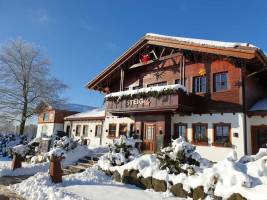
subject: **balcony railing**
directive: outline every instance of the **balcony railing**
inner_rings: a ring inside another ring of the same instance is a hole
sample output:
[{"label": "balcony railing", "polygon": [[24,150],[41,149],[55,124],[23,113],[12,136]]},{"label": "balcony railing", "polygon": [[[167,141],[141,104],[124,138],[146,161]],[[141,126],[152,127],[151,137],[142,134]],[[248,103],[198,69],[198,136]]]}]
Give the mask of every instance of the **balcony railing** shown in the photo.
[{"label": "balcony railing", "polygon": [[106,102],[106,111],[112,113],[132,113],[153,112],[157,112],[171,111],[175,111],[179,109],[182,109],[186,111],[192,111],[192,97],[184,92],[178,92],[174,94],[163,95],[159,97],[154,97],[136,98],[124,99],[116,101],[108,100]]}]

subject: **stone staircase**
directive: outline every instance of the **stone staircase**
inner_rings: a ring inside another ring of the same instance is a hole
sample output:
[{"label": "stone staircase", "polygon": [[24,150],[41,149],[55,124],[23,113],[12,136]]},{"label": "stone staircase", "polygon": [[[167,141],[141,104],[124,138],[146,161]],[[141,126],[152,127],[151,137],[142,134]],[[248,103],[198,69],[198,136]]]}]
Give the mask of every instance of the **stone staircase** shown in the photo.
[{"label": "stone staircase", "polygon": [[78,160],[79,161],[72,165],[70,165],[63,167],[63,176],[78,173],[80,173],[84,171],[88,168],[92,167],[96,164],[99,159],[99,157],[103,155],[104,154],[98,154],[91,156],[87,156],[83,158]]}]

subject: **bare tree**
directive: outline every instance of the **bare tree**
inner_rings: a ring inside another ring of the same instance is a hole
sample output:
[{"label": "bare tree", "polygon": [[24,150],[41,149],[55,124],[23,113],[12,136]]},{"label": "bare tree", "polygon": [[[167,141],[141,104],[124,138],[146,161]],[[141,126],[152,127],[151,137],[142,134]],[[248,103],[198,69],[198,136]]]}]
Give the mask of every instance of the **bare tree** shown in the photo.
[{"label": "bare tree", "polygon": [[18,121],[20,124],[19,134],[23,134],[26,121],[36,113],[36,107],[43,101],[50,103],[60,100],[60,94],[67,86],[56,78],[52,77],[49,71],[49,62],[43,55],[38,47],[21,39],[17,39],[8,43],[0,49],[0,115],[6,120]]}]

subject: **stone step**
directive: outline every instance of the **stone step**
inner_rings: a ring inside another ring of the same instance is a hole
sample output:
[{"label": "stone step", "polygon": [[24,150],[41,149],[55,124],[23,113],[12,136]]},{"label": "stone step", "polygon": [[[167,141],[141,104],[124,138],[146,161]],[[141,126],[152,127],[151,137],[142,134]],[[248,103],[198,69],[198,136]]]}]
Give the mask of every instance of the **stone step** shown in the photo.
[{"label": "stone step", "polygon": [[72,171],[67,169],[63,169],[63,176],[66,175],[72,174]]},{"label": "stone step", "polygon": [[95,164],[90,163],[79,163],[76,165],[80,166],[84,166],[82,167],[89,168],[91,167]]},{"label": "stone step", "polygon": [[71,166],[70,165],[69,170],[71,170],[72,173],[79,173],[85,171],[85,168],[80,167],[76,166]]},{"label": "stone step", "polygon": [[87,163],[93,160],[87,159],[79,159],[78,162],[81,163]]}]

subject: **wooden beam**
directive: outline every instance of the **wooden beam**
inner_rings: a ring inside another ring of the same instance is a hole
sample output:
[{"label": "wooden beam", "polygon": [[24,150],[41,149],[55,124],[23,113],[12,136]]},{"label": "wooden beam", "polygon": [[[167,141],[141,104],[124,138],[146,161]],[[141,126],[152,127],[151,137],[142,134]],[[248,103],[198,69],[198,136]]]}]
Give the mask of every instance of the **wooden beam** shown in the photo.
[{"label": "wooden beam", "polygon": [[255,50],[245,50],[229,48],[219,48],[207,46],[200,46],[191,44],[179,43],[169,42],[157,40],[149,40],[148,42],[149,44],[162,46],[174,48],[191,50],[192,51],[204,52],[213,54],[217,54],[222,55],[236,57],[240,58],[251,59],[255,58],[255,53],[254,55]]},{"label": "wooden beam", "polygon": [[264,68],[259,70],[255,72],[251,73],[247,75],[247,78],[249,78],[257,74],[267,70],[267,67]]},{"label": "wooden beam", "polygon": [[182,55],[181,53],[173,53],[175,54],[165,56],[157,59],[155,60],[151,60],[146,63],[137,63],[133,65],[130,67],[128,68],[131,69],[143,66],[148,65],[154,62],[163,61],[167,59],[169,59],[173,57],[179,56],[183,56]]},{"label": "wooden beam", "polygon": [[162,57],[165,50],[165,47],[164,47],[161,52],[160,55],[160,59]]}]

